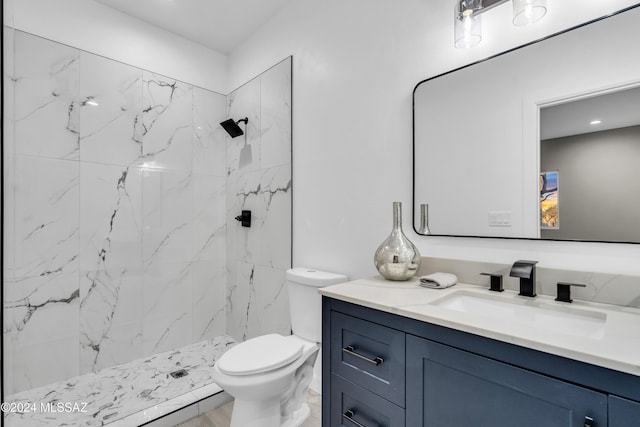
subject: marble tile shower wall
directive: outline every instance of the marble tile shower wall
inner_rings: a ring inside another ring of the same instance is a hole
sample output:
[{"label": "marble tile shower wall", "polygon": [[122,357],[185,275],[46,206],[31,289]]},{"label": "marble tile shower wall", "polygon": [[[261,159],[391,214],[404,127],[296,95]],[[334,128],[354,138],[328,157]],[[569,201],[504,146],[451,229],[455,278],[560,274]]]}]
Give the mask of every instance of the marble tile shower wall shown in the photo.
[{"label": "marble tile shower wall", "polygon": [[[242,340],[266,333],[290,334],[290,326],[287,290],[285,286],[285,272],[291,265],[291,209],[292,197],[291,158],[291,58],[287,58],[227,96],[228,116],[237,120],[245,117],[249,118],[246,135],[230,139],[227,145],[227,222],[229,226],[227,238],[228,275],[227,312],[227,333],[237,339]],[[243,210],[252,210],[252,228],[243,228],[233,218]]]},{"label": "marble tile shower wall", "polygon": [[6,114],[9,140],[5,145],[6,199],[10,202],[6,212],[7,248],[4,289],[5,393],[9,394],[200,341],[226,333],[227,271],[226,263],[227,203],[226,176],[238,173],[226,165],[226,136],[218,124],[226,114],[225,96],[22,32],[12,32],[15,51],[5,79],[13,105]]}]

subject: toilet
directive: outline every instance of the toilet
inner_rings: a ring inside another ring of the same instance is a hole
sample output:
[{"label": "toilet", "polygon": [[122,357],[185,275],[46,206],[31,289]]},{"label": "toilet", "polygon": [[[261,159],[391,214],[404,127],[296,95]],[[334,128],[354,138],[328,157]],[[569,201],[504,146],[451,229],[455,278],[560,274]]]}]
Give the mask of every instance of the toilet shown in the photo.
[{"label": "toilet", "polygon": [[307,391],[310,386],[314,390],[320,392],[321,382],[321,298],[317,288],[345,282],[347,276],[305,268],[294,268],[286,271],[286,284],[288,290],[292,335],[268,334],[250,339],[231,348],[220,357],[213,367],[212,379],[235,399],[230,427],[296,427],[302,424],[311,413],[306,401]]}]

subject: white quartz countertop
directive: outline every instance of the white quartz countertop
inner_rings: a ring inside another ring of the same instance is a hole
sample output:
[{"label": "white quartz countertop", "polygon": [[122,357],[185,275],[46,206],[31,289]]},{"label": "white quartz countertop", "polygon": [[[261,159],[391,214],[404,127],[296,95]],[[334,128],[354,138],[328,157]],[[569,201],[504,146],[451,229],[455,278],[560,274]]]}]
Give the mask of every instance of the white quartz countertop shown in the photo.
[{"label": "white quartz countertop", "polygon": [[[363,306],[509,343],[640,376],[640,309],[576,300],[572,303],[556,302],[552,296],[539,295],[534,298],[519,296],[516,291],[492,292],[485,287],[460,283],[447,289],[429,289],[420,286],[417,278],[404,282],[387,281],[380,276],[343,283],[322,288],[318,291],[325,296]],[[484,314],[464,312],[436,305],[441,299],[449,298],[455,293],[514,303],[528,307],[545,306],[554,311],[576,313],[584,312],[605,321],[602,330],[593,335],[571,332],[563,328],[562,322],[558,322],[557,328],[539,328],[527,323],[527,319],[501,319],[495,312]]]}]

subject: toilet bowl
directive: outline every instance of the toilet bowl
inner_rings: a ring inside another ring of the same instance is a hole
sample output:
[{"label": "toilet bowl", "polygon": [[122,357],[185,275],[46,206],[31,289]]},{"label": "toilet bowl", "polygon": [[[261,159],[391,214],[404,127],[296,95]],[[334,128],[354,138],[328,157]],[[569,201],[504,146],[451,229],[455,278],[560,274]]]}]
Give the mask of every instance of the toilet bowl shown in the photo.
[{"label": "toilet bowl", "polygon": [[287,270],[287,287],[289,295],[291,322],[293,334],[288,336],[269,334],[252,338],[233,347],[223,354],[214,365],[212,376],[214,381],[235,399],[230,427],[296,427],[302,424],[311,412],[306,402],[307,391],[312,381],[320,384],[319,360],[321,333],[321,299],[317,288],[346,281],[346,276],[301,268]]},{"label": "toilet bowl", "polygon": [[306,401],[306,393],[313,375],[313,366],[318,350],[317,344],[299,338],[294,335],[288,336],[270,334],[248,340],[232,348],[224,354],[214,366],[214,379],[218,385],[235,398],[231,427],[299,426],[308,416],[310,411]]}]

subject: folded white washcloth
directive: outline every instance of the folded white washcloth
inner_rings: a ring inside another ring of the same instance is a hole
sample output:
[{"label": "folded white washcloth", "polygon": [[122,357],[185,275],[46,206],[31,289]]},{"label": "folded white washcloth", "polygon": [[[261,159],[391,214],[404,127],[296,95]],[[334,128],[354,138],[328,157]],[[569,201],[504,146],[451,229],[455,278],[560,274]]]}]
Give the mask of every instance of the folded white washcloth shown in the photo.
[{"label": "folded white washcloth", "polygon": [[455,285],[458,281],[457,277],[453,274],[447,273],[441,273],[439,272],[424,276],[419,277],[420,286],[430,288],[439,289],[443,289]]}]

